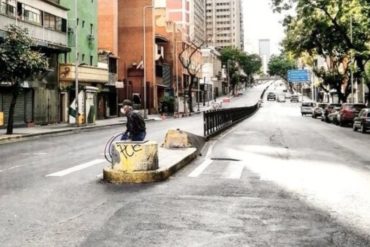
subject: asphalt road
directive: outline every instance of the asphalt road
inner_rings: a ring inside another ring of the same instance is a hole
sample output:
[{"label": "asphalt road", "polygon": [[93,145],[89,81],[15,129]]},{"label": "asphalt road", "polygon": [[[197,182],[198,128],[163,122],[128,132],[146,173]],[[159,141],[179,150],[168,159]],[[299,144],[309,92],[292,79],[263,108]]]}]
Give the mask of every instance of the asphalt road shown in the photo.
[{"label": "asphalt road", "polygon": [[[102,153],[106,140],[115,133],[121,131],[120,127],[94,130],[73,135],[61,135],[2,145],[0,151],[0,246],[320,246],[369,246],[370,215],[368,211],[370,186],[370,153],[366,151],[370,145],[370,134],[355,133],[349,128],[342,128],[300,115],[299,104],[270,102],[266,101],[256,114],[207,143],[200,157],[168,180],[160,183],[141,185],[113,185],[101,181],[100,176],[105,163]],[[148,138],[161,143],[168,128],[178,128],[201,135],[203,131],[201,114],[186,118],[169,120],[148,123]],[[245,106],[255,102],[264,87],[249,89],[244,96],[233,99],[230,106]],[[82,164],[86,165],[84,169],[79,170],[57,177],[47,175]],[[282,88],[269,87],[277,92]]]}]

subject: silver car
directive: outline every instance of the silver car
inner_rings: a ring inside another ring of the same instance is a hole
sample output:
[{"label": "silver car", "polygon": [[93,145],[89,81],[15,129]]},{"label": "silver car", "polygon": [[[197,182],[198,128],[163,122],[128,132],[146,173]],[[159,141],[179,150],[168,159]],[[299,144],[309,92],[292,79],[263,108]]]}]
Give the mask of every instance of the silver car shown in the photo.
[{"label": "silver car", "polygon": [[309,114],[311,115],[316,104],[313,102],[302,102],[301,107],[301,112],[302,116],[305,115]]}]

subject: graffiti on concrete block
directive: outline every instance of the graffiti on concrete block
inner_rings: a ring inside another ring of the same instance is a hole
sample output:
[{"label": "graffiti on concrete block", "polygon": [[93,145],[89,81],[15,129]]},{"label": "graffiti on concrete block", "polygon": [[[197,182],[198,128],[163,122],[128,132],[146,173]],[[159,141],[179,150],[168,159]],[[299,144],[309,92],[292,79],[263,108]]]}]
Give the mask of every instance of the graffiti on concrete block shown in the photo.
[{"label": "graffiti on concrete block", "polygon": [[119,152],[127,159],[128,158],[134,156],[135,153],[143,150],[141,146],[142,145],[134,145],[130,144],[128,145],[118,145]]}]

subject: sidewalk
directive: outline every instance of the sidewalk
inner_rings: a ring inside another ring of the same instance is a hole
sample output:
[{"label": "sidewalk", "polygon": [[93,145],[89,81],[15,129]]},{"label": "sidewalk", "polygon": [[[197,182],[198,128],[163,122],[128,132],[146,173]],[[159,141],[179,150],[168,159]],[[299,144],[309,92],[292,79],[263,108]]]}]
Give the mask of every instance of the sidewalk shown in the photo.
[{"label": "sidewalk", "polygon": [[[6,129],[1,127],[0,131],[0,144],[11,141],[17,141],[26,138],[45,135],[62,133],[65,132],[80,132],[78,131],[94,128],[100,128],[118,125],[125,125],[126,121],[125,117],[121,116],[121,117],[110,118],[108,119],[98,120],[93,124],[85,124],[78,127],[73,124],[63,123],[44,125],[37,125],[33,127],[14,127],[12,135],[6,135]],[[198,114],[204,111],[208,110],[212,108],[211,101],[208,105],[207,102],[204,107],[202,103],[199,106],[199,113],[198,110],[198,105],[195,105],[193,114]],[[156,114],[154,115],[148,115],[148,119],[145,121],[157,121],[164,120],[160,114]],[[225,98],[229,98],[226,96],[222,96],[217,99],[217,103],[221,101]],[[178,117],[180,116],[166,116],[166,118]]]}]

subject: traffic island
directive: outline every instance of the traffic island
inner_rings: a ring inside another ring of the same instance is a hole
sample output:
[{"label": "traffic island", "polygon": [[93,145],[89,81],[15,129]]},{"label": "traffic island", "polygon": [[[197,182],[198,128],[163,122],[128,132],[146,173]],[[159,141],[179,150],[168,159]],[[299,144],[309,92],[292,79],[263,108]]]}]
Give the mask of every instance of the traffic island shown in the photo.
[{"label": "traffic island", "polygon": [[[103,170],[103,179],[108,182],[121,184],[122,183],[146,183],[166,180],[169,177],[196,158],[200,150],[204,143],[203,137],[197,137],[189,133],[183,132],[177,130],[166,135],[166,140],[162,147],[158,147],[157,143],[153,141],[137,142],[118,141],[113,143],[111,148],[112,164]],[[195,145],[190,142],[193,141]]]}]

